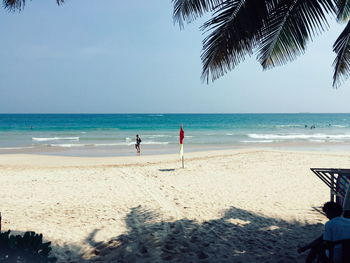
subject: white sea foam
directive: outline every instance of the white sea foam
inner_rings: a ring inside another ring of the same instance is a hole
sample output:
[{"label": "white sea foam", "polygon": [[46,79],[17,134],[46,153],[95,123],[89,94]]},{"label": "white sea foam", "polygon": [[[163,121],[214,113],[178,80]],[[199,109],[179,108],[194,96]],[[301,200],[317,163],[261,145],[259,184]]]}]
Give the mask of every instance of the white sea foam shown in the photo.
[{"label": "white sea foam", "polygon": [[121,142],[123,143],[111,143],[107,144],[109,143],[101,144],[94,144],[91,146],[98,146],[96,147],[101,146],[119,146],[132,145],[135,143],[127,143]]},{"label": "white sea foam", "polygon": [[147,142],[142,142],[142,144],[149,145],[165,145],[170,143],[168,142],[159,142],[149,141],[145,141]]},{"label": "white sea foam", "polygon": [[[89,146],[89,144],[48,144],[47,146],[52,147],[64,147],[66,148],[79,147]],[[93,145],[90,144],[92,147]]]},{"label": "white sea foam", "polygon": [[231,133],[226,133],[225,135],[230,136],[234,135]]},{"label": "white sea foam", "polygon": [[342,125],[332,125],[332,127],[342,128],[346,128],[348,126]]},{"label": "white sea foam", "polygon": [[287,124],[283,125],[276,125],[277,128],[293,128],[294,127],[295,128],[300,127],[304,127],[304,125],[292,124]]},{"label": "white sea foam", "polygon": [[317,139],[310,139],[310,142],[322,143],[327,142],[325,140]]},{"label": "white sea foam", "polygon": [[320,134],[248,134],[248,137],[255,139],[264,139],[283,140],[304,139],[350,139],[350,134],[322,134],[318,133]]},{"label": "white sea foam", "polygon": [[26,147],[22,146],[24,147],[1,147],[0,150],[16,150],[27,149],[31,149],[35,147],[31,146],[24,146]]},{"label": "white sea foam", "polygon": [[80,147],[87,147],[104,146],[110,146],[125,145],[125,142],[124,144],[118,143],[114,143],[110,144],[48,144],[45,146],[54,147],[63,147],[67,148]]},{"label": "white sea foam", "polygon": [[79,137],[46,137],[42,138],[38,137],[40,138],[33,137],[32,140],[35,141],[43,142],[46,141],[55,141],[64,140],[75,141],[79,141]]},{"label": "white sea foam", "polygon": [[[85,144],[74,144],[76,143],[69,144],[65,143],[61,144],[46,144],[46,146],[51,147],[63,147],[67,148],[78,147],[101,147],[120,146],[131,146],[135,144],[134,142],[119,142],[117,143],[103,143]],[[142,142],[142,144],[149,145],[165,145],[170,143],[168,142],[163,142],[145,141],[147,142]]]},{"label": "white sea foam", "polygon": [[173,137],[171,135],[157,134],[153,135],[145,135],[142,137],[151,138],[158,138]]},{"label": "white sea foam", "polygon": [[273,140],[244,140],[239,142],[246,143],[272,143],[275,141]]},{"label": "white sea foam", "polygon": [[161,114],[149,114],[148,116],[157,117],[161,117],[165,115]]}]

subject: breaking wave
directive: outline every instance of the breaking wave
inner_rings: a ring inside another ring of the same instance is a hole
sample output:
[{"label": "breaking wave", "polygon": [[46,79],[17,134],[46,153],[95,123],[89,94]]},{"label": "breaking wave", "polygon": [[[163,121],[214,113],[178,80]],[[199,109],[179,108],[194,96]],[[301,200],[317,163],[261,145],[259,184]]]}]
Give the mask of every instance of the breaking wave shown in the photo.
[{"label": "breaking wave", "polygon": [[273,140],[244,140],[239,142],[243,143],[272,143],[275,141]]},{"label": "breaking wave", "polygon": [[248,138],[258,139],[287,140],[303,139],[306,140],[314,139],[322,140],[320,139],[326,140],[333,139],[337,140],[344,139],[350,139],[350,134],[282,134],[284,135],[278,134],[248,134]]},{"label": "breaking wave", "polygon": [[[45,146],[52,147],[63,147],[67,148],[78,147],[102,147],[121,146],[131,146],[135,144],[134,142],[120,142],[118,143],[109,143],[101,144],[97,143],[93,144],[74,144],[76,143],[69,144],[65,143],[61,144],[48,144]],[[142,142],[142,144],[147,145],[165,145],[170,143],[168,142],[161,142],[145,141],[147,142]]]},{"label": "breaking wave", "polygon": [[64,140],[75,141],[79,141],[80,138],[78,137],[44,137],[42,138],[38,137],[40,138],[33,137],[32,140],[35,141],[41,142],[48,141],[57,141]]}]

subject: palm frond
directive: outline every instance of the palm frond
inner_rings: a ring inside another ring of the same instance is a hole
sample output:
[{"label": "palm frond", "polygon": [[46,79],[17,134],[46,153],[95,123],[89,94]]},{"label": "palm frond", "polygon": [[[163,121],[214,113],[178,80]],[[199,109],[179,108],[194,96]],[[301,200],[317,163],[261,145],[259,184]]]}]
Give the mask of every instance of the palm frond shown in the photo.
[{"label": "palm frond", "polygon": [[22,10],[24,8],[25,4],[25,0],[3,0],[3,7],[6,9],[11,10],[9,11]]},{"label": "palm frond", "polygon": [[337,87],[344,81],[349,77],[350,73],[350,20],[347,25],[336,41],[333,46],[333,51],[337,54],[336,58],[333,63],[334,68],[335,67],[334,71],[333,80],[333,87]]},{"label": "palm frond", "polygon": [[346,22],[349,20],[350,16],[350,1],[348,0],[336,0],[337,12],[337,18],[338,22]]},{"label": "palm frond", "polygon": [[[19,10],[19,11],[23,10],[26,1],[24,0],[3,0],[3,7],[11,11]],[[56,0],[57,4],[59,5],[63,3],[64,3],[65,0]]]},{"label": "palm frond", "polygon": [[264,68],[267,68],[285,64],[290,61],[294,60],[300,54],[304,53],[307,42],[312,39],[312,37],[324,31],[328,26],[326,14],[333,13],[335,9],[334,4],[332,0],[281,0],[270,13],[262,33],[262,42],[259,48],[259,54],[258,59]]},{"label": "palm frond", "polygon": [[203,40],[203,51],[201,57],[203,64],[202,79],[208,83],[210,77],[213,81],[223,75],[244,60],[246,55],[251,55],[255,46],[262,27],[264,20],[268,13],[268,7],[267,0],[231,0],[224,4],[214,13],[214,17],[208,21],[202,26],[202,30],[210,31],[211,33]]},{"label": "palm frond", "polygon": [[204,13],[208,12],[213,11],[225,2],[231,1],[229,0],[172,0],[172,1],[174,5],[174,9],[173,14],[174,22],[179,24],[181,28],[184,26],[184,23],[189,23],[193,21],[197,18],[202,16]]}]

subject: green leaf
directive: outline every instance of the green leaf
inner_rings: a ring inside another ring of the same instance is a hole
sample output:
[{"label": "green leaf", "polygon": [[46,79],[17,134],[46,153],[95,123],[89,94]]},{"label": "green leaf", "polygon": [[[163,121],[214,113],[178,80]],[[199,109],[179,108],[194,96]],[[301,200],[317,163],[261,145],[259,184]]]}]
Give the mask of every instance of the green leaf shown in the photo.
[{"label": "green leaf", "polygon": [[348,0],[336,0],[336,4],[338,9],[337,12],[337,21],[340,22],[346,22],[349,20],[350,16],[350,1]]},{"label": "green leaf", "polygon": [[174,9],[173,14],[174,22],[179,24],[181,28],[183,27],[184,23],[189,23],[196,19],[196,18],[201,17],[204,13],[208,12],[213,11],[225,2],[228,2],[224,0],[172,0],[172,1],[174,5]]},{"label": "green leaf", "polygon": [[262,42],[259,48],[259,54],[258,58],[264,69],[278,65],[282,65],[295,59],[296,57],[305,52],[307,42],[312,39],[312,37],[324,31],[328,26],[326,14],[334,12],[335,8],[331,0],[278,0],[271,11],[270,11],[262,32]]},{"label": "green leaf", "polygon": [[349,78],[350,72],[350,21],[349,21],[345,28],[336,41],[333,46],[333,50],[337,55],[333,63],[334,68],[333,82],[333,86],[336,88],[344,81]]},{"label": "green leaf", "polygon": [[208,21],[202,26],[202,30],[211,33],[203,40],[203,51],[201,56],[203,64],[202,79],[207,82],[211,79],[214,80],[222,76],[228,71],[232,69],[245,59],[246,55],[251,55],[254,49],[258,44],[264,22],[268,14],[268,0],[233,0],[227,2],[223,5],[214,13],[213,18]]}]

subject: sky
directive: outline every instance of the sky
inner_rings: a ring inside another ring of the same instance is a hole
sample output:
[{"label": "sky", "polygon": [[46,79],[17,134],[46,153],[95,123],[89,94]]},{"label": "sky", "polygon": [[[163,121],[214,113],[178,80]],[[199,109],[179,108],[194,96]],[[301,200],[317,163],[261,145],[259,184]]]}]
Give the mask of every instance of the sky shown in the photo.
[{"label": "sky", "polygon": [[264,71],[254,57],[249,58],[219,80],[208,84],[202,82],[200,77],[202,68],[200,57],[203,35],[199,28],[205,20],[201,19],[187,26],[182,30],[172,22],[172,0],[138,0],[132,1],[98,0],[68,0],[61,6],[57,6],[55,0],[29,0],[22,12],[10,12],[0,9],[0,61],[0,113],[249,113],[350,112],[350,80],[337,89],[332,88],[333,62],[335,55],[332,51],[332,45],[344,26],[331,21],[331,29],[315,39],[308,47],[306,54],[284,66]]}]

